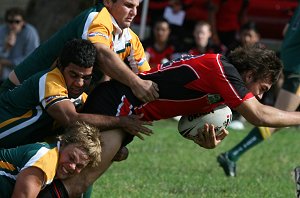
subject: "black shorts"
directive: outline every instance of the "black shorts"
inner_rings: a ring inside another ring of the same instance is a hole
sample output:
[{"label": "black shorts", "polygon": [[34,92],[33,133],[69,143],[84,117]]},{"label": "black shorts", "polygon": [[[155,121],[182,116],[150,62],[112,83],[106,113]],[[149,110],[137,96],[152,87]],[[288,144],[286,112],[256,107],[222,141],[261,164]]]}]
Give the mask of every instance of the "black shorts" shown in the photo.
[{"label": "black shorts", "polygon": [[55,179],[52,183],[48,185],[41,191],[37,197],[40,198],[69,198],[68,193],[63,183],[59,179]]},{"label": "black shorts", "polygon": [[299,87],[300,83],[300,74],[292,73],[293,72],[284,71],[284,82],[282,88],[286,90],[299,96],[300,96],[300,91]]}]

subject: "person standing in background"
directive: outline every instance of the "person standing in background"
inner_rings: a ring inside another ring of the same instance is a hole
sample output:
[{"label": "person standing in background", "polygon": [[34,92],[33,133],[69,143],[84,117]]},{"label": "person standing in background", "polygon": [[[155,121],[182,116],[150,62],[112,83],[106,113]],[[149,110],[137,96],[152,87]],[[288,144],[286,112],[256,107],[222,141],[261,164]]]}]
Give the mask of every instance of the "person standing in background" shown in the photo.
[{"label": "person standing in background", "polygon": [[212,26],[213,37],[213,41],[217,44],[224,44],[227,48],[231,43],[236,41],[236,36],[239,30],[241,25],[245,23],[246,19],[246,12],[249,4],[249,0],[210,0],[208,9],[209,13],[209,20]]},{"label": "person standing in background", "polygon": [[33,50],[39,46],[40,42],[39,36],[37,31],[35,27],[25,21],[25,12],[21,9],[17,7],[9,8],[5,13],[5,24],[0,26],[0,83],[7,78],[10,72],[13,68],[27,57]]},{"label": "person standing in background", "polygon": [[156,67],[158,63],[159,64],[166,62],[171,59],[173,54],[175,50],[175,48],[170,42],[169,38],[171,31],[170,26],[167,20],[162,18],[156,21],[154,25],[153,32],[153,38],[149,40],[149,45],[146,44],[147,47],[145,47],[146,55],[151,68]]}]

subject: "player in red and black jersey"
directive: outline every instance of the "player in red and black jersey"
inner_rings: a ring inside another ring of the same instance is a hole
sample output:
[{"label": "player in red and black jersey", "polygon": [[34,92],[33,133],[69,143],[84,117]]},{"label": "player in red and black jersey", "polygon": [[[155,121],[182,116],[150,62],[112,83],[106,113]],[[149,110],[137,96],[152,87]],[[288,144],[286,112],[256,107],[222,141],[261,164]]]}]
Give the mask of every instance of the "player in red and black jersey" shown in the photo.
[{"label": "player in red and black jersey", "polygon": [[[252,93],[244,85],[243,80],[238,71],[233,65],[229,63],[227,58],[219,54],[206,54],[199,56],[195,56],[187,55],[161,65],[147,72],[143,73],[139,76],[143,79],[150,79],[159,85],[159,90],[160,98],[152,102],[144,104],[133,95],[129,88],[115,81],[107,82],[97,87],[92,94],[88,97],[88,101],[85,107],[86,111],[90,113],[100,113],[117,116],[132,114],[143,114],[143,120],[157,120],[169,118],[179,115],[185,115],[202,112],[208,112],[219,105],[225,103],[231,108],[235,108],[247,99],[254,97]],[[109,101],[111,104],[107,105]],[[94,105],[96,102],[98,105]]]},{"label": "player in red and black jersey", "polygon": [[[83,110],[84,112],[89,113],[112,115],[119,116],[117,115],[139,114],[143,120],[156,120],[181,115],[205,112],[209,111],[216,106],[224,103],[237,111],[251,123],[258,126],[263,126],[280,127],[300,124],[300,112],[290,112],[284,111],[268,106],[262,104],[258,101],[277,79],[282,69],[282,64],[274,52],[269,50],[252,47],[253,48],[237,48],[227,57],[217,54],[207,54],[200,56],[186,56],[163,64],[147,72],[141,73],[140,77],[144,79],[150,79],[159,85],[159,99],[148,103],[143,103],[132,94],[129,88],[115,81],[106,82],[97,86],[89,96]],[[107,170],[111,164],[114,157],[118,152],[122,145],[126,144],[130,135],[120,130],[112,130],[101,132],[102,139],[105,144],[102,150],[102,160],[99,167],[91,169],[87,168],[81,176],[75,176],[73,180],[83,185],[87,185],[93,182]],[[219,136],[214,133],[213,126],[205,126],[203,130],[199,129],[199,135],[194,141],[200,145],[206,145],[206,148],[215,148],[227,134],[224,130]]]}]

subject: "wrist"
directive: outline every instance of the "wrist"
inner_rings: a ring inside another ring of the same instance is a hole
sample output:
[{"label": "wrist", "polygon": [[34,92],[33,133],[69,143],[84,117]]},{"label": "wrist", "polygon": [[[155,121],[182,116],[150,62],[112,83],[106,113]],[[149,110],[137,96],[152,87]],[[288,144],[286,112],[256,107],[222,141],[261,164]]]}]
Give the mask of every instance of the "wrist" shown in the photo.
[{"label": "wrist", "polygon": [[136,74],[134,77],[129,79],[129,83],[128,83],[130,88],[132,88],[132,89],[140,86],[141,85],[143,80],[138,76]]}]

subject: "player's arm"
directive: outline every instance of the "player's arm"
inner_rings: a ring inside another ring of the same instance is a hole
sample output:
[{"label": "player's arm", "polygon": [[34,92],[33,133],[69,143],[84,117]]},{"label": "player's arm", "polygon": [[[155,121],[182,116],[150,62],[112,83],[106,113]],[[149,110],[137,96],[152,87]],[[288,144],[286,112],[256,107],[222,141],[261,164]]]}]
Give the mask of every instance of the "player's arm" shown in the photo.
[{"label": "player's arm", "polygon": [[247,100],[237,107],[236,110],[248,121],[252,124],[256,126],[278,127],[284,127],[288,126],[299,125],[300,123],[300,112],[289,112],[280,110],[273,107],[261,104],[257,99],[253,97],[253,98]]},{"label": "player's arm", "polygon": [[40,169],[36,167],[28,167],[20,172],[17,177],[16,183],[14,189],[12,196],[12,198],[20,198],[37,197],[37,196],[40,191],[44,181],[44,172]]},{"label": "player's arm", "polygon": [[151,125],[151,122],[145,121],[141,121],[139,116],[131,115],[133,116],[117,116],[119,117],[94,114],[78,113],[75,108],[72,102],[68,100],[64,100],[55,104],[51,106],[47,109],[47,113],[63,126],[67,126],[77,121],[83,121],[98,127],[102,130],[108,130],[112,129],[121,128],[130,134],[135,135],[141,139],[143,139],[141,133],[147,135],[152,135],[152,130],[147,128],[145,125]]},{"label": "player's arm", "polygon": [[102,71],[113,79],[117,80],[131,88],[135,96],[144,102],[149,102],[154,100],[158,98],[158,88],[156,84],[151,81],[147,80],[143,80],[130,70],[127,66],[110,48],[103,44],[95,43],[95,46],[97,50],[97,58],[99,62],[99,66]]}]

